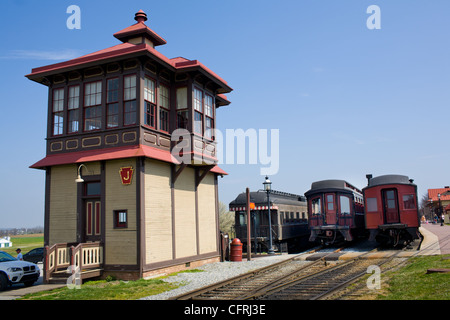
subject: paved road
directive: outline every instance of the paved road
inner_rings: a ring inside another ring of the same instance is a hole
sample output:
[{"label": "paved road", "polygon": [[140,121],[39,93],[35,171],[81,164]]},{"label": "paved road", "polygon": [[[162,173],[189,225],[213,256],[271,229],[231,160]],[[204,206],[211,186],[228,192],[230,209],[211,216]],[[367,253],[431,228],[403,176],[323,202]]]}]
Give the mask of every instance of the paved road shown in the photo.
[{"label": "paved road", "polygon": [[43,267],[42,263],[38,263],[40,270],[40,276],[38,280],[33,285],[29,287],[25,287],[24,284],[15,284],[11,287],[4,291],[0,291],[0,300],[13,300],[21,297],[27,294],[57,288],[64,286],[60,284],[43,284]]},{"label": "paved road", "polygon": [[441,226],[440,224],[422,224],[422,227],[431,232],[438,237],[441,254],[450,254],[450,226],[448,225]]}]

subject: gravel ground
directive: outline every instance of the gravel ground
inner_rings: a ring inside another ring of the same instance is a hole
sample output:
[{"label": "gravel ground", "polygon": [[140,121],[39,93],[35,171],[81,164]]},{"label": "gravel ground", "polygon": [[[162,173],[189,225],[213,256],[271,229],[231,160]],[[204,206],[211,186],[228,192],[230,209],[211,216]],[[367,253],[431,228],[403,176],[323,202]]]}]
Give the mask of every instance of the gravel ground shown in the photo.
[{"label": "gravel ground", "polygon": [[240,262],[219,262],[204,265],[195,269],[203,270],[203,272],[187,273],[180,273],[175,276],[171,276],[163,280],[168,282],[185,284],[179,288],[156,295],[149,296],[141,299],[144,300],[166,300],[172,297],[218,282],[222,281],[247,272],[273,264],[292,257],[294,255],[284,254],[285,255],[280,255],[256,258],[251,261],[243,260]]}]

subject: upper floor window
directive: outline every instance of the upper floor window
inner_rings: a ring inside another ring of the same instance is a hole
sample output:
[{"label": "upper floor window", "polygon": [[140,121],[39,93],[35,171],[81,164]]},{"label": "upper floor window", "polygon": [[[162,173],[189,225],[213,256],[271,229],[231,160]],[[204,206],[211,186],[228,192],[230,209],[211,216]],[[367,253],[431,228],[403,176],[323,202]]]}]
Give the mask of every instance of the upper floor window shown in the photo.
[{"label": "upper floor window", "polygon": [[213,97],[207,94],[205,96],[205,137],[209,139],[214,139],[213,133],[214,125],[214,110]]},{"label": "upper floor window", "polygon": [[177,120],[176,122],[177,128],[182,128],[187,129],[188,127],[188,114],[187,91],[187,87],[179,87],[181,88],[177,88],[176,94],[177,102],[176,100],[177,116]]},{"label": "upper floor window", "polygon": [[101,129],[102,123],[101,95],[102,95],[102,81],[98,81],[85,84],[84,101],[84,130],[88,131]]},{"label": "upper floor window", "polygon": [[137,120],[137,115],[136,92],[136,75],[124,76],[124,125],[129,125],[136,124]]},{"label": "upper floor window", "polygon": [[52,109],[53,117],[52,116],[53,122],[53,135],[59,135],[63,134],[64,118],[64,88],[60,88],[62,89],[57,89],[53,90],[53,105]]},{"label": "upper floor window", "polygon": [[149,78],[145,78],[144,92],[145,108],[145,119],[144,121],[145,125],[149,126],[153,128],[156,128],[156,90],[155,81]]},{"label": "upper floor window", "polygon": [[68,133],[74,133],[79,131],[79,111],[80,91],[80,87],[81,86],[78,85],[74,86],[70,86],[69,88],[68,105]]},{"label": "upper floor window", "polygon": [[194,105],[194,133],[203,134],[203,95],[202,91],[198,90],[199,89],[194,88],[194,101],[193,99]]},{"label": "upper floor window", "polygon": [[119,108],[118,104],[119,96],[119,79],[117,78],[107,79],[107,99],[106,103],[107,103],[106,107],[107,117],[107,128],[111,128],[118,127],[119,123]]},{"label": "upper floor window", "polygon": [[159,129],[162,131],[169,132],[169,119],[170,101],[169,96],[170,98],[170,92],[168,87],[164,85],[160,85],[159,90],[159,100],[158,98],[159,106]]}]

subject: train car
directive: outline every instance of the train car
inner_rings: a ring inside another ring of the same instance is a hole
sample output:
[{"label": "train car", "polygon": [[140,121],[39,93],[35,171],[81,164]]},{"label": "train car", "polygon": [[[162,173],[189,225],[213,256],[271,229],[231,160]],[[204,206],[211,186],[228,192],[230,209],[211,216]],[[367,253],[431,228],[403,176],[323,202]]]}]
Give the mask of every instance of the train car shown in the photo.
[{"label": "train car", "polygon": [[[306,199],[302,196],[294,194],[272,190],[270,194],[270,210],[272,230],[272,250],[280,252],[293,252],[307,244],[308,231]],[[269,246],[268,200],[266,191],[259,190],[255,192],[250,192],[250,201],[256,205],[250,212],[251,216],[250,230],[252,251],[268,251]],[[241,193],[229,205],[230,211],[235,211],[235,225],[236,237],[240,239],[245,252],[247,245],[247,223],[246,200],[246,193]]]},{"label": "train car", "polygon": [[312,183],[310,190],[305,193],[308,204],[308,215],[310,234],[310,242],[319,241],[325,244],[331,244],[337,241],[352,241],[357,237],[364,235],[364,219],[363,196],[361,191],[346,181],[342,180],[324,180]]},{"label": "train car", "polygon": [[402,175],[386,175],[374,177],[370,174],[366,176],[368,180],[368,186],[362,189],[365,201],[365,217],[366,227],[370,232],[369,240],[375,240],[381,243],[394,246],[407,244],[415,239],[422,238],[419,232],[420,220],[418,207],[417,188],[412,179]]}]

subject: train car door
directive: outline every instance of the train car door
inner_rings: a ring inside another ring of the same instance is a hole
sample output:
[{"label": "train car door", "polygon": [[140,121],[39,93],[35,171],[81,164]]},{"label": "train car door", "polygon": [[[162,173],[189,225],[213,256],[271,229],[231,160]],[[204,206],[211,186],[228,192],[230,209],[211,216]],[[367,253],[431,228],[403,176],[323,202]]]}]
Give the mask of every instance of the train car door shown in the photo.
[{"label": "train car door", "polygon": [[399,215],[399,211],[397,197],[397,190],[395,189],[386,189],[382,191],[384,205],[385,217],[385,223],[387,224],[396,223],[400,222]]},{"label": "train car door", "polygon": [[325,194],[326,206],[326,223],[329,225],[334,225],[337,223],[336,214],[336,207],[335,194]]}]

